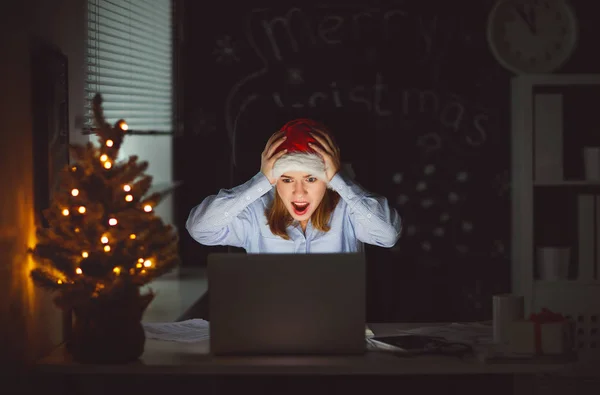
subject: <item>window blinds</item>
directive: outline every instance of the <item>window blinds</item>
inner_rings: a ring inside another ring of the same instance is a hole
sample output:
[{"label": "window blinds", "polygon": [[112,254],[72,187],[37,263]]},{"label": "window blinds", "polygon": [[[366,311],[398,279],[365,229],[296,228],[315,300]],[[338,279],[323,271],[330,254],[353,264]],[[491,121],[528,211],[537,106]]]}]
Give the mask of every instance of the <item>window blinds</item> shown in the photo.
[{"label": "window blinds", "polygon": [[131,132],[171,133],[173,129],[173,46],[172,7],[171,0],[88,0],[87,25],[85,128],[94,128],[91,106],[92,99],[97,92],[103,95],[103,107],[107,121],[113,123],[120,119],[125,119]]}]

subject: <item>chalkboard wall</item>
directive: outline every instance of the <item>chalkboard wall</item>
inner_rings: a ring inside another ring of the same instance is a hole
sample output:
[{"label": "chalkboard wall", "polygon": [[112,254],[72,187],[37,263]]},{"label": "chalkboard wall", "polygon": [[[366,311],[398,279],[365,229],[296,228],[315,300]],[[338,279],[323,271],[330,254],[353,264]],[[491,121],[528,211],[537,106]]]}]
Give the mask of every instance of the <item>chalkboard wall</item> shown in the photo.
[{"label": "chalkboard wall", "polygon": [[[369,318],[373,320],[429,320],[488,317],[492,293],[509,290],[509,95],[509,75],[491,56],[485,40],[485,23],[492,1],[306,2],[275,1],[258,6],[244,6],[230,0],[223,0],[207,6],[197,0],[185,3],[184,62],[184,133],[176,142],[176,177],[186,182],[177,195],[179,221],[183,224],[191,208],[209,194],[246,181],[260,170],[260,154],[268,137],[284,123],[296,117],[308,117],[322,121],[333,130],[341,148],[342,160],[351,165],[357,181],[368,189],[387,197],[404,218],[404,236],[393,249],[369,248]],[[202,264],[207,253],[219,249],[200,246],[182,233],[182,248],[185,264]]]}]

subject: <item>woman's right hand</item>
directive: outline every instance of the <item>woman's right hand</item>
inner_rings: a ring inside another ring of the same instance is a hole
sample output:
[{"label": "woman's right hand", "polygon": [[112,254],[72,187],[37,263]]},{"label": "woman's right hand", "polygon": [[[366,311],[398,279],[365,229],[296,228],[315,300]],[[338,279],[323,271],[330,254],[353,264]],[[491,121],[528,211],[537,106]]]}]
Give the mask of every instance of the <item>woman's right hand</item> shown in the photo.
[{"label": "woman's right hand", "polygon": [[277,180],[272,178],[272,172],[275,162],[288,151],[285,149],[275,154],[274,153],[281,144],[285,141],[286,137],[283,131],[279,131],[271,136],[267,142],[264,150],[261,155],[261,171],[268,179],[271,185],[275,184]]}]

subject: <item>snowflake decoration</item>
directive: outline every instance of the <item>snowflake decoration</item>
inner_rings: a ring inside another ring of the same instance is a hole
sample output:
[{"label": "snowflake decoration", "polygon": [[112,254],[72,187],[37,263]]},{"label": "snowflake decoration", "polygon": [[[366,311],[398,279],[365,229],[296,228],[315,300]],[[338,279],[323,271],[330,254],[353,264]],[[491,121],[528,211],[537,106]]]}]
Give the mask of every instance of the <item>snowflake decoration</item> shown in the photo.
[{"label": "snowflake decoration", "polygon": [[436,151],[441,148],[442,144],[442,138],[438,134],[434,133],[430,133],[420,136],[417,142],[417,146],[422,149],[426,153],[430,153]]},{"label": "snowflake decoration", "polygon": [[219,63],[231,64],[231,63],[240,61],[236,53],[237,51],[237,46],[228,35],[220,39],[217,39],[216,43],[216,47],[213,53],[216,57],[216,61]]},{"label": "snowflake decoration", "polygon": [[391,173],[390,180],[396,191],[394,200],[398,208],[407,213],[405,228],[403,234],[405,241],[402,246],[403,251],[409,244],[412,250],[416,252],[420,260],[429,255],[438,257],[442,254],[450,253],[459,256],[465,256],[475,253],[477,249],[477,244],[473,244],[482,230],[478,228],[476,218],[470,218],[467,210],[461,210],[467,202],[466,192],[473,181],[473,175],[463,165],[459,164],[453,169],[441,165],[432,161],[427,161],[406,171]]},{"label": "snowflake decoration", "polygon": [[480,310],[484,307],[483,300],[483,296],[481,290],[481,280],[475,280],[474,289],[463,289],[463,295],[468,304],[476,310]]},{"label": "snowflake decoration", "polygon": [[204,136],[208,136],[216,131],[215,118],[214,114],[207,113],[204,109],[201,108],[197,110],[192,127],[193,134],[196,136],[200,135]]},{"label": "snowflake decoration", "polygon": [[448,195],[448,201],[453,204],[458,202],[460,198],[460,196],[455,192],[450,192]]},{"label": "snowflake decoration", "polygon": [[296,85],[303,84],[304,82],[303,72],[301,69],[297,68],[289,68],[287,71],[287,83],[292,85]]},{"label": "snowflake decoration", "polygon": [[507,257],[507,253],[505,245],[503,241],[501,240],[494,240],[492,248],[491,256],[494,258],[505,258]]}]

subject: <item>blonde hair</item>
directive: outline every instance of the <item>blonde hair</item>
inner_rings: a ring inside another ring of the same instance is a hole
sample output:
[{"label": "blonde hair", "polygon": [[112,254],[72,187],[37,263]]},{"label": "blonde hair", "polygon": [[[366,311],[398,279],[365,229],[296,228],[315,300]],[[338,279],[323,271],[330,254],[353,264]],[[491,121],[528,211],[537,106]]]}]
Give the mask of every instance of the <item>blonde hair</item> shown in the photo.
[{"label": "blonde hair", "polygon": [[[289,241],[290,238],[286,230],[288,226],[292,224],[294,220],[277,192],[275,192],[275,197],[271,205],[265,211],[267,222],[272,233],[281,237]],[[319,205],[311,216],[311,222],[314,228],[322,232],[326,232],[330,231],[329,220],[341,196],[336,192],[330,189],[326,189],[325,194]]]}]

